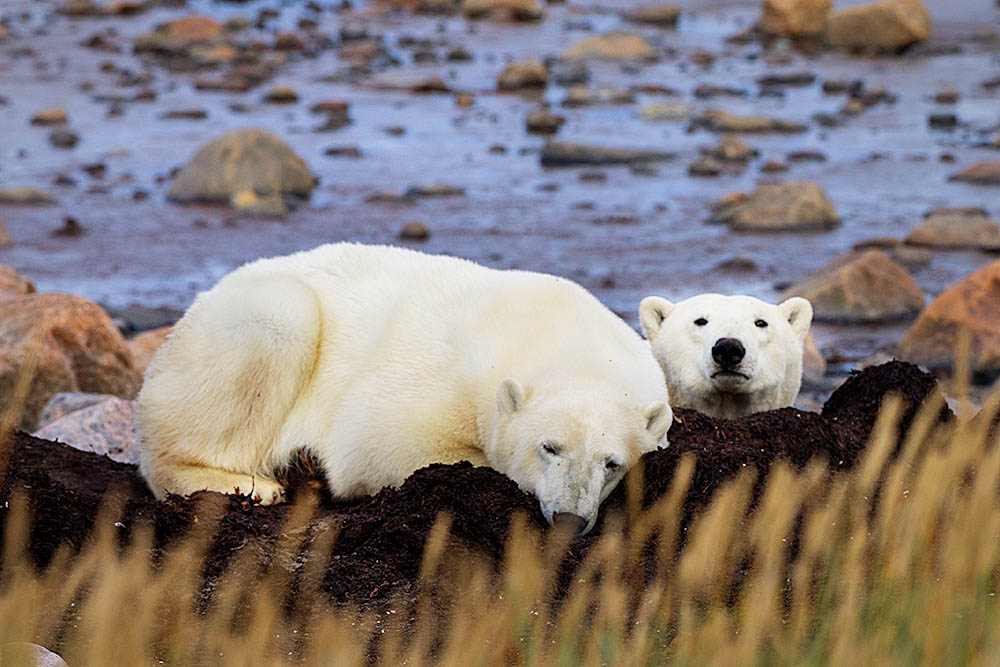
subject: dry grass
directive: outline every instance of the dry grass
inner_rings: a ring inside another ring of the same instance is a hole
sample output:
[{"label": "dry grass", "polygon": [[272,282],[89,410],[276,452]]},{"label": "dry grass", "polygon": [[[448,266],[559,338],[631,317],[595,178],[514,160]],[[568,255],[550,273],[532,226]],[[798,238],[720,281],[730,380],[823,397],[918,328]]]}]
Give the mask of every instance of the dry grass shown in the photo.
[{"label": "dry grass", "polygon": [[[596,544],[555,605],[556,575],[566,541],[559,534],[539,534],[517,522],[499,577],[488,566],[448,548],[449,519],[440,520],[426,546],[418,600],[372,613],[332,606],[317,591],[303,590],[292,610],[284,606],[290,575],[280,564],[262,572],[250,544],[217,589],[207,610],[198,611],[200,555],[212,533],[212,522],[202,521],[192,536],[154,566],[150,558],[150,536],[142,532],[122,550],[117,547],[110,511],[97,522],[98,534],[77,556],[59,555],[44,573],[36,573],[26,556],[24,503],[11,503],[0,580],[0,641],[32,641],[59,651],[71,665],[347,665],[360,663],[474,665],[513,664],[603,665],[900,664],[1000,664],[1000,447],[987,431],[998,402],[992,400],[977,419],[967,415],[946,428],[935,423],[936,405],[928,407],[915,422],[899,455],[892,457],[899,406],[891,402],[883,410],[865,460],[854,472],[830,479],[822,467],[772,469],[758,504],[751,506],[752,477],[746,474],[722,489],[714,503],[694,520],[678,553],[678,516],[693,462],[682,465],[669,493],[654,507],[640,512],[635,488],[630,490],[631,531],[611,530]],[[302,504],[292,515],[281,552],[294,553],[313,508]],[[334,534],[325,534],[314,544],[306,567],[322,571]]]}]

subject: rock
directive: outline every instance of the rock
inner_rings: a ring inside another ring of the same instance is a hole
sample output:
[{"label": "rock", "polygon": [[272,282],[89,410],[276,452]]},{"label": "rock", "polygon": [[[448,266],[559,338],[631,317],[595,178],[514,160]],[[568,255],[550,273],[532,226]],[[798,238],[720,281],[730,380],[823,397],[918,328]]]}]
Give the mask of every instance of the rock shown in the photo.
[{"label": "rock", "polygon": [[1000,185],[1000,161],[982,161],[958,173],[951,176],[949,180],[976,184],[981,185]]},{"label": "rock", "polygon": [[547,110],[538,110],[529,113],[526,118],[526,130],[528,133],[550,135],[557,133],[566,120],[564,116],[554,114]]},{"label": "rock", "polygon": [[542,18],[544,13],[535,0],[462,0],[462,12],[466,17],[475,19],[488,17],[490,18],[517,21],[534,21]]},{"label": "rock", "polygon": [[892,258],[906,268],[909,272],[916,272],[926,268],[931,264],[933,257],[933,253],[928,248],[904,245],[900,245],[889,250],[889,254]]},{"label": "rock", "polygon": [[712,131],[719,132],[750,133],[797,133],[804,132],[807,128],[804,124],[761,116],[739,116],[723,110],[713,109],[708,111],[696,121]]},{"label": "rock", "polygon": [[6,40],[10,35],[10,31],[4,23],[0,22],[0,42]]},{"label": "rock", "polygon": [[211,47],[219,45],[223,40],[222,26],[209,16],[192,15],[157,26],[153,31],[137,37],[134,42],[134,50],[135,54],[150,53],[171,56],[184,55],[194,47]]},{"label": "rock", "polygon": [[538,61],[529,59],[518,63],[511,63],[507,65],[498,78],[497,90],[506,91],[518,90],[528,88],[544,88],[547,84],[549,75],[545,65]]},{"label": "rock", "polygon": [[159,116],[163,119],[172,120],[182,119],[187,120],[201,120],[207,118],[208,114],[206,110],[198,108],[194,108],[192,109],[178,109],[165,112]]},{"label": "rock", "polygon": [[786,159],[790,162],[794,163],[811,162],[822,163],[827,161],[826,155],[820,151],[814,150],[801,150],[791,152],[786,155]]},{"label": "rock", "polygon": [[720,86],[712,84],[703,83],[698,85],[693,92],[694,96],[699,99],[707,99],[720,96],[735,97],[744,97],[748,94],[746,90],[733,87]]},{"label": "rock", "polygon": [[174,179],[167,198],[182,203],[202,202],[207,203],[228,203],[237,193],[251,191],[260,195],[281,194],[307,198],[315,184],[316,180],[305,161],[293,152],[291,148],[275,135],[261,129],[242,129],[225,134],[202,147]]},{"label": "rock", "polygon": [[803,342],[803,382],[813,386],[821,384],[827,369],[827,364],[811,332],[809,332]]},{"label": "rock", "polygon": [[822,89],[825,94],[839,94],[848,92],[849,85],[847,81],[840,79],[830,79],[828,80],[824,80],[822,84]]},{"label": "rock", "polygon": [[42,110],[35,113],[32,117],[30,121],[32,125],[48,126],[59,125],[65,125],[68,121],[68,115],[65,109],[57,106]]},{"label": "rock", "polygon": [[752,195],[738,193],[724,197],[713,204],[713,213],[709,222],[727,224],[737,231],[807,231],[832,229],[840,224],[840,219],[835,208],[818,184],[807,181],[793,181],[782,183],[761,184]]},{"label": "rock", "polygon": [[561,58],[568,61],[593,59],[616,60],[651,60],[656,58],[656,51],[641,36],[621,31],[613,31],[602,35],[595,36],[584,39],[562,53]]},{"label": "rock", "polygon": [[980,208],[944,209],[931,210],[919,225],[912,230],[905,240],[906,244],[944,248],[975,248],[993,250],[1000,249],[1000,227],[997,222],[989,218],[987,212]]},{"label": "rock", "polygon": [[769,88],[785,86],[807,86],[812,84],[816,80],[816,75],[811,72],[791,72],[778,74],[774,73],[765,75],[757,79],[757,83],[762,87]]},{"label": "rock", "polygon": [[629,104],[634,103],[635,99],[634,93],[628,89],[620,89],[605,86],[592,90],[582,85],[574,85],[569,88],[566,98],[562,102],[563,107],[580,107],[604,104]]},{"label": "rock", "polygon": [[33,282],[20,274],[11,267],[4,265],[0,265],[0,300],[16,296],[26,295],[35,293],[36,289]]},{"label": "rock", "polygon": [[465,188],[448,184],[438,183],[412,186],[406,190],[405,196],[412,197],[441,197],[464,196],[465,192]]},{"label": "rock", "polygon": [[297,103],[299,99],[297,91],[293,88],[285,86],[271,88],[264,96],[262,102],[276,104],[288,104]]},{"label": "rock", "polygon": [[375,75],[368,80],[369,85],[377,89],[388,90],[400,90],[409,92],[428,93],[450,93],[451,89],[440,76],[427,74],[419,71],[385,71]]},{"label": "rock", "polygon": [[939,104],[954,104],[958,102],[960,96],[958,91],[951,87],[944,87],[937,92],[934,97],[934,101]]},{"label": "rock", "polygon": [[913,44],[926,40],[930,36],[931,20],[928,11],[920,0],[883,0],[872,4],[835,11],[827,21],[825,31],[826,39],[831,46],[854,51],[879,52],[897,52]]},{"label": "rock", "polygon": [[762,173],[783,173],[788,171],[789,169],[788,165],[779,161],[771,160],[762,165],[760,169]]},{"label": "rock", "polygon": [[680,121],[688,118],[692,112],[692,108],[688,105],[681,103],[663,102],[648,104],[640,110],[640,116],[645,120],[652,122],[675,121]]},{"label": "rock", "polygon": [[971,367],[973,372],[993,374],[1000,370],[1000,259],[980,269],[947,289],[934,299],[906,332],[900,344],[901,357],[929,367],[953,367],[955,360],[956,344],[962,336],[969,336],[971,345]]},{"label": "rock", "polygon": [[33,436],[64,443],[74,448],[103,455],[121,463],[137,464],[139,459],[138,411],[137,402],[113,396],[65,415],[38,429]]},{"label": "rock", "polygon": [[407,222],[402,227],[399,233],[399,239],[407,241],[423,242],[428,240],[430,236],[430,231],[426,224],[422,222]]},{"label": "rock", "polygon": [[557,61],[552,64],[551,75],[555,83],[562,86],[585,84],[590,80],[590,74],[586,64],[581,61]]},{"label": "rock", "polygon": [[593,146],[567,142],[548,142],[543,149],[541,155],[541,166],[559,166],[629,164],[667,160],[675,158],[673,154],[663,152],[635,149],[612,148]]},{"label": "rock", "polygon": [[275,36],[273,48],[278,51],[302,51],[306,49],[306,44],[302,37],[295,33],[290,31],[280,31]]},{"label": "rock", "polygon": [[141,332],[127,342],[133,358],[137,371],[144,374],[155,353],[162,343],[166,340],[172,329],[169,324],[158,328]]},{"label": "rock", "polygon": [[57,654],[39,645],[25,642],[10,642],[0,646],[0,664],[16,667],[68,667],[67,663]]},{"label": "rock", "polygon": [[952,129],[957,127],[959,121],[957,115],[953,113],[933,113],[928,116],[928,126],[934,129]]},{"label": "rock", "polygon": [[17,296],[0,301],[0,399],[5,409],[32,350],[37,347],[39,360],[18,421],[20,428],[32,429],[41,411],[53,394],[64,391],[79,391],[107,393],[130,398],[138,391],[141,380],[124,339],[106,312],[98,305],[84,298],[65,294],[52,293]]},{"label": "rock", "polygon": [[762,15],[759,25],[760,30],[766,34],[793,38],[812,37],[821,33],[832,6],[832,0],[763,0]]},{"label": "rock", "polygon": [[76,218],[70,216],[66,216],[63,221],[63,225],[54,230],[49,234],[54,238],[76,238],[84,235],[88,232],[79,222]]},{"label": "rock", "polygon": [[69,414],[115,397],[110,394],[79,392],[58,392],[51,397],[41,412],[36,428],[40,429],[53,422]]},{"label": "rock", "polygon": [[13,205],[49,205],[55,203],[54,198],[49,193],[30,187],[20,187],[18,188],[0,189],[0,204]]},{"label": "rock", "polygon": [[681,11],[678,6],[670,4],[661,5],[643,6],[627,13],[623,16],[626,20],[637,23],[653,25],[661,27],[672,27],[676,26]]},{"label": "rock", "polygon": [[705,156],[694,162],[689,165],[688,170],[689,175],[693,176],[708,177],[714,177],[720,175],[723,171],[723,166],[714,157]]},{"label": "rock", "polygon": [[52,145],[57,148],[70,149],[74,147],[79,141],[79,135],[71,130],[61,128],[52,131],[49,136],[49,140]]},{"label": "rock", "polygon": [[906,270],[880,250],[870,249],[857,254],[851,253],[839,257],[810,276],[792,286],[781,295],[782,300],[797,295],[806,298],[812,303],[815,320],[848,323],[880,323],[909,318],[920,312],[924,304],[924,295]]},{"label": "rock", "polygon": [[275,192],[259,195],[254,190],[242,190],[231,197],[230,204],[234,209],[247,216],[268,219],[281,219],[287,214],[288,208],[281,193]]},{"label": "rock", "polygon": [[333,146],[329,147],[324,150],[324,155],[331,157],[341,157],[359,159],[362,157],[362,152],[359,147],[352,145],[345,146]]},{"label": "rock", "polygon": [[754,158],[758,157],[759,153],[756,149],[750,147],[746,144],[736,135],[724,135],[721,139],[719,145],[713,148],[702,150],[703,154],[725,162],[743,163],[744,164]]},{"label": "rock", "polygon": [[[4,225],[2,220],[0,220],[0,250],[5,249],[12,247],[13,243],[8,231]],[[4,267],[0,266],[0,270]]]}]

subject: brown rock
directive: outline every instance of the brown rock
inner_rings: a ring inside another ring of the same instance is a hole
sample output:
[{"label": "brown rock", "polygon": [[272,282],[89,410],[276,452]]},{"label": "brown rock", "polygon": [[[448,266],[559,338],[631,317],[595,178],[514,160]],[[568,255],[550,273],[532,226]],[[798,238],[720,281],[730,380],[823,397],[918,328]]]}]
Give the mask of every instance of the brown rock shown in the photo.
[{"label": "brown rock", "polygon": [[293,88],[285,86],[279,86],[271,89],[265,94],[263,100],[265,103],[278,104],[290,104],[298,102],[299,98],[297,91]]},{"label": "brown rock", "polygon": [[827,369],[827,364],[811,332],[809,332],[803,342],[803,381],[815,385],[821,383]]},{"label": "brown rock", "polygon": [[764,0],[762,11],[762,16],[759,26],[762,32],[772,35],[796,38],[816,36],[821,33],[832,6],[832,0]]},{"label": "brown rock", "polygon": [[0,220],[0,249],[4,249],[12,247],[13,243],[11,238],[7,230],[4,225],[2,220]]},{"label": "brown rock", "polygon": [[31,294],[36,293],[36,288],[32,281],[20,274],[11,267],[4,265],[0,265],[0,299],[16,296]]},{"label": "brown rock", "polygon": [[541,154],[541,165],[548,167],[588,165],[631,164],[645,163],[673,159],[675,155],[668,153],[638,149],[616,148],[586,145],[568,142],[550,141],[544,147]]},{"label": "brown rock", "polygon": [[305,41],[296,33],[288,31],[282,31],[275,34],[274,49],[280,51],[301,51],[306,49]]},{"label": "brown rock", "polygon": [[249,191],[262,195],[274,193],[308,197],[315,184],[315,179],[308,166],[290,147],[274,134],[260,129],[242,129],[225,134],[202,147],[174,179],[167,198],[177,202],[230,203],[231,199],[240,192]]},{"label": "brown rock", "polygon": [[154,30],[136,38],[134,44],[135,53],[151,52],[169,55],[182,55],[194,46],[214,46],[224,39],[222,26],[209,16],[192,15],[160,25]]},{"label": "brown rock", "polygon": [[554,114],[544,109],[531,112],[526,116],[526,130],[528,133],[548,135],[555,134],[567,120],[564,116]]},{"label": "brown rock", "polygon": [[519,63],[511,63],[507,65],[498,78],[498,90],[505,91],[519,90],[526,88],[544,88],[547,84],[549,75],[545,65],[536,60],[527,60]]},{"label": "brown rock", "polygon": [[38,363],[23,406],[20,411],[19,426],[26,429],[33,427],[41,410],[53,394],[63,391],[82,391],[112,394],[132,398],[138,390],[141,380],[124,339],[110,318],[100,306],[84,298],[65,294],[50,293],[19,296],[0,301],[0,402],[5,410],[33,349],[38,349]]},{"label": "brown rock", "polygon": [[958,282],[935,298],[908,330],[900,344],[900,353],[903,358],[930,367],[952,367],[955,360],[956,344],[962,336],[969,336],[971,345],[971,367],[974,372],[994,373],[1000,370],[1000,260],[997,260]]},{"label": "brown rock", "polygon": [[519,21],[534,21],[542,18],[544,13],[535,0],[462,0],[462,11],[465,16],[475,19],[482,18],[489,18]]},{"label": "brown rock", "polygon": [[430,235],[430,231],[425,223],[417,221],[404,223],[399,233],[399,238],[403,240],[419,242],[423,242],[429,239]]},{"label": "brown rock", "polygon": [[0,189],[0,204],[15,205],[48,205],[54,203],[54,198],[49,193],[30,187],[20,187],[18,188]]},{"label": "brown rock", "polygon": [[955,181],[966,182],[981,185],[1000,185],[1000,161],[983,161],[951,176],[948,180]]},{"label": "brown rock", "polygon": [[714,177],[720,175],[723,170],[723,166],[714,157],[706,156],[697,160],[689,165],[688,170],[689,175],[703,177]]},{"label": "brown rock", "polygon": [[931,20],[928,11],[920,0],[883,0],[873,4],[844,9],[833,13],[827,21],[825,32],[827,41],[834,47],[856,51],[895,52],[928,38],[931,30]]},{"label": "brown rock", "polygon": [[924,306],[924,295],[906,270],[880,250],[871,249],[858,254],[850,253],[839,257],[784,292],[782,298],[797,296],[805,297],[813,304],[815,320],[851,323],[875,323],[904,319],[916,315]]},{"label": "brown rock", "polygon": [[911,245],[927,246],[943,248],[967,248],[1000,249],[1000,227],[996,221],[992,220],[983,208],[959,208],[957,209],[936,209],[929,212],[921,223],[906,237],[905,242]]},{"label": "brown rock", "polygon": [[745,163],[759,155],[758,151],[750,147],[746,144],[736,135],[724,135],[721,139],[719,145],[713,148],[703,150],[704,154],[726,162],[730,162]]},{"label": "brown rock", "polygon": [[68,115],[66,111],[63,107],[56,106],[36,112],[31,119],[31,124],[44,126],[63,125],[68,122]]},{"label": "brown rock", "polygon": [[369,84],[377,89],[390,90],[400,90],[421,93],[446,93],[451,92],[450,88],[440,76],[427,74],[420,71],[385,71],[377,74],[369,79]]},{"label": "brown rock", "polygon": [[172,325],[168,325],[140,333],[128,341],[128,345],[132,354],[135,367],[139,372],[144,374],[155,353],[166,339],[172,329]]},{"label": "brown rock", "polygon": [[739,116],[724,110],[713,109],[708,111],[697,121],[713,131],[720,132],[745,133],[795,133],[804,132],[807,128],[804,124],[761,116]]},{"label": "brown rock", "polygon": [[594,89],[589,89],[586,85],[579,84],[570,86],[564,99],[561,104],[565,107],[580,107],[604,104],[632,104],[635,100],[635,94],[630,90],[604,86]]},{"label": "brown rock", "polygon": [[840,219],[835,208],[818,184],[807,181],[792,181],[783,183],[761,184],[752,195],[738,193],[721,198],[712,205],[713,212],[710,222],[729,224],[735,231],[804,231],[834,228],[840,224]]},{"label": "brown rock", "polygon": [[617,60],[650,60],[656,58],[656,51],[641,36],[621,31],[614,31],[601,35],[595,36],[584,39],[565,51],[560,57],[564,60],[579,60],[594,59]]},{"label": "brown rock", "polygon": [[676,26],[681,11],[678,6],[669,4],[640,7],[624,15],[625,19],[632,22],[644,24],[655,25],[661,27],[671,27]]}]

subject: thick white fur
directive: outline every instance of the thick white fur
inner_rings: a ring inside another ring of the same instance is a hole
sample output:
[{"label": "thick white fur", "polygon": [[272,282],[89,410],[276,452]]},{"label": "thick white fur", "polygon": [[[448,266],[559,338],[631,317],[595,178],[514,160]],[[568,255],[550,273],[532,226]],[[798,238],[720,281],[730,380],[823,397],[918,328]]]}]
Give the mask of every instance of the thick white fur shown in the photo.
[{"label": "thick white fur", "polygon": [[282,499],[283,490],[273,476],[302,447],[324,466],[332,493],[340,498],[368,494],[402,482],[413,471],[434,462],[468,461],[497,469],[537,496],[547,519],[562,511],[582,517],[592,527],[600,503],[640,455],[663,444],[672,419],[663,373],[642,339],[580,286],[558,277],[521,271],[495,271],[467,261],[388,247],[335,243],[293,255],[257,261],[237,269],[196,299],[152,361],[140,395],[141,471],[157,495],[209,490],[255,494],[267,503]]},{"label": "thick white fur", "polygon": [[[667,378],[672,407],[692,408],[716,417],[735,418],[758,412],[790,406],[795,400],[801,387],[803,343],[812,321],[812,306],[806,299],[794,297],[776,306],[752,297],[702,294],[674,304],[664,298],[651,296],[641,302],[639,311],[641,326]],[[735,338],[743,344],[746,354],[738,369],[747,378],[714,376],[720,368],[712,356],[712,347],[721,338]],[[700,327],[694,323],[702,317],[708,322]],[[767,322],[767,327],[755,326],[758,319]]]}]

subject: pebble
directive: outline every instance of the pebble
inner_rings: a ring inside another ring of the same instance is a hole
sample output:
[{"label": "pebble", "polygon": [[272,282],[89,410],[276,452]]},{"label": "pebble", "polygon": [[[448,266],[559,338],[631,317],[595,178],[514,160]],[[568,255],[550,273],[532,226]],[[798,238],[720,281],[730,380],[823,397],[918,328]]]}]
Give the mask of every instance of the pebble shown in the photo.
[{"label": "pebble", "polygon": [[79,141],[79,135],[75,132],[71,130],[60,128],[52,131],[49,136],[49,141],[55,148],[70,149],[76,146]]},{"label": "pebble", "polygon": [[402,240],[420,242],[424,242],[428,240],[430,236],[430,231],[428,227],[425,223],[417,221],[412,221],[404,224],[400,230],[399,237]]},{"label": "pebble", "polygon": [[31,119],[31,124],[44,126],[59,125],[65,125],[68,121],[68,115],[65,109],[61,107],[54,107],[42,110],[35,113]]}]

